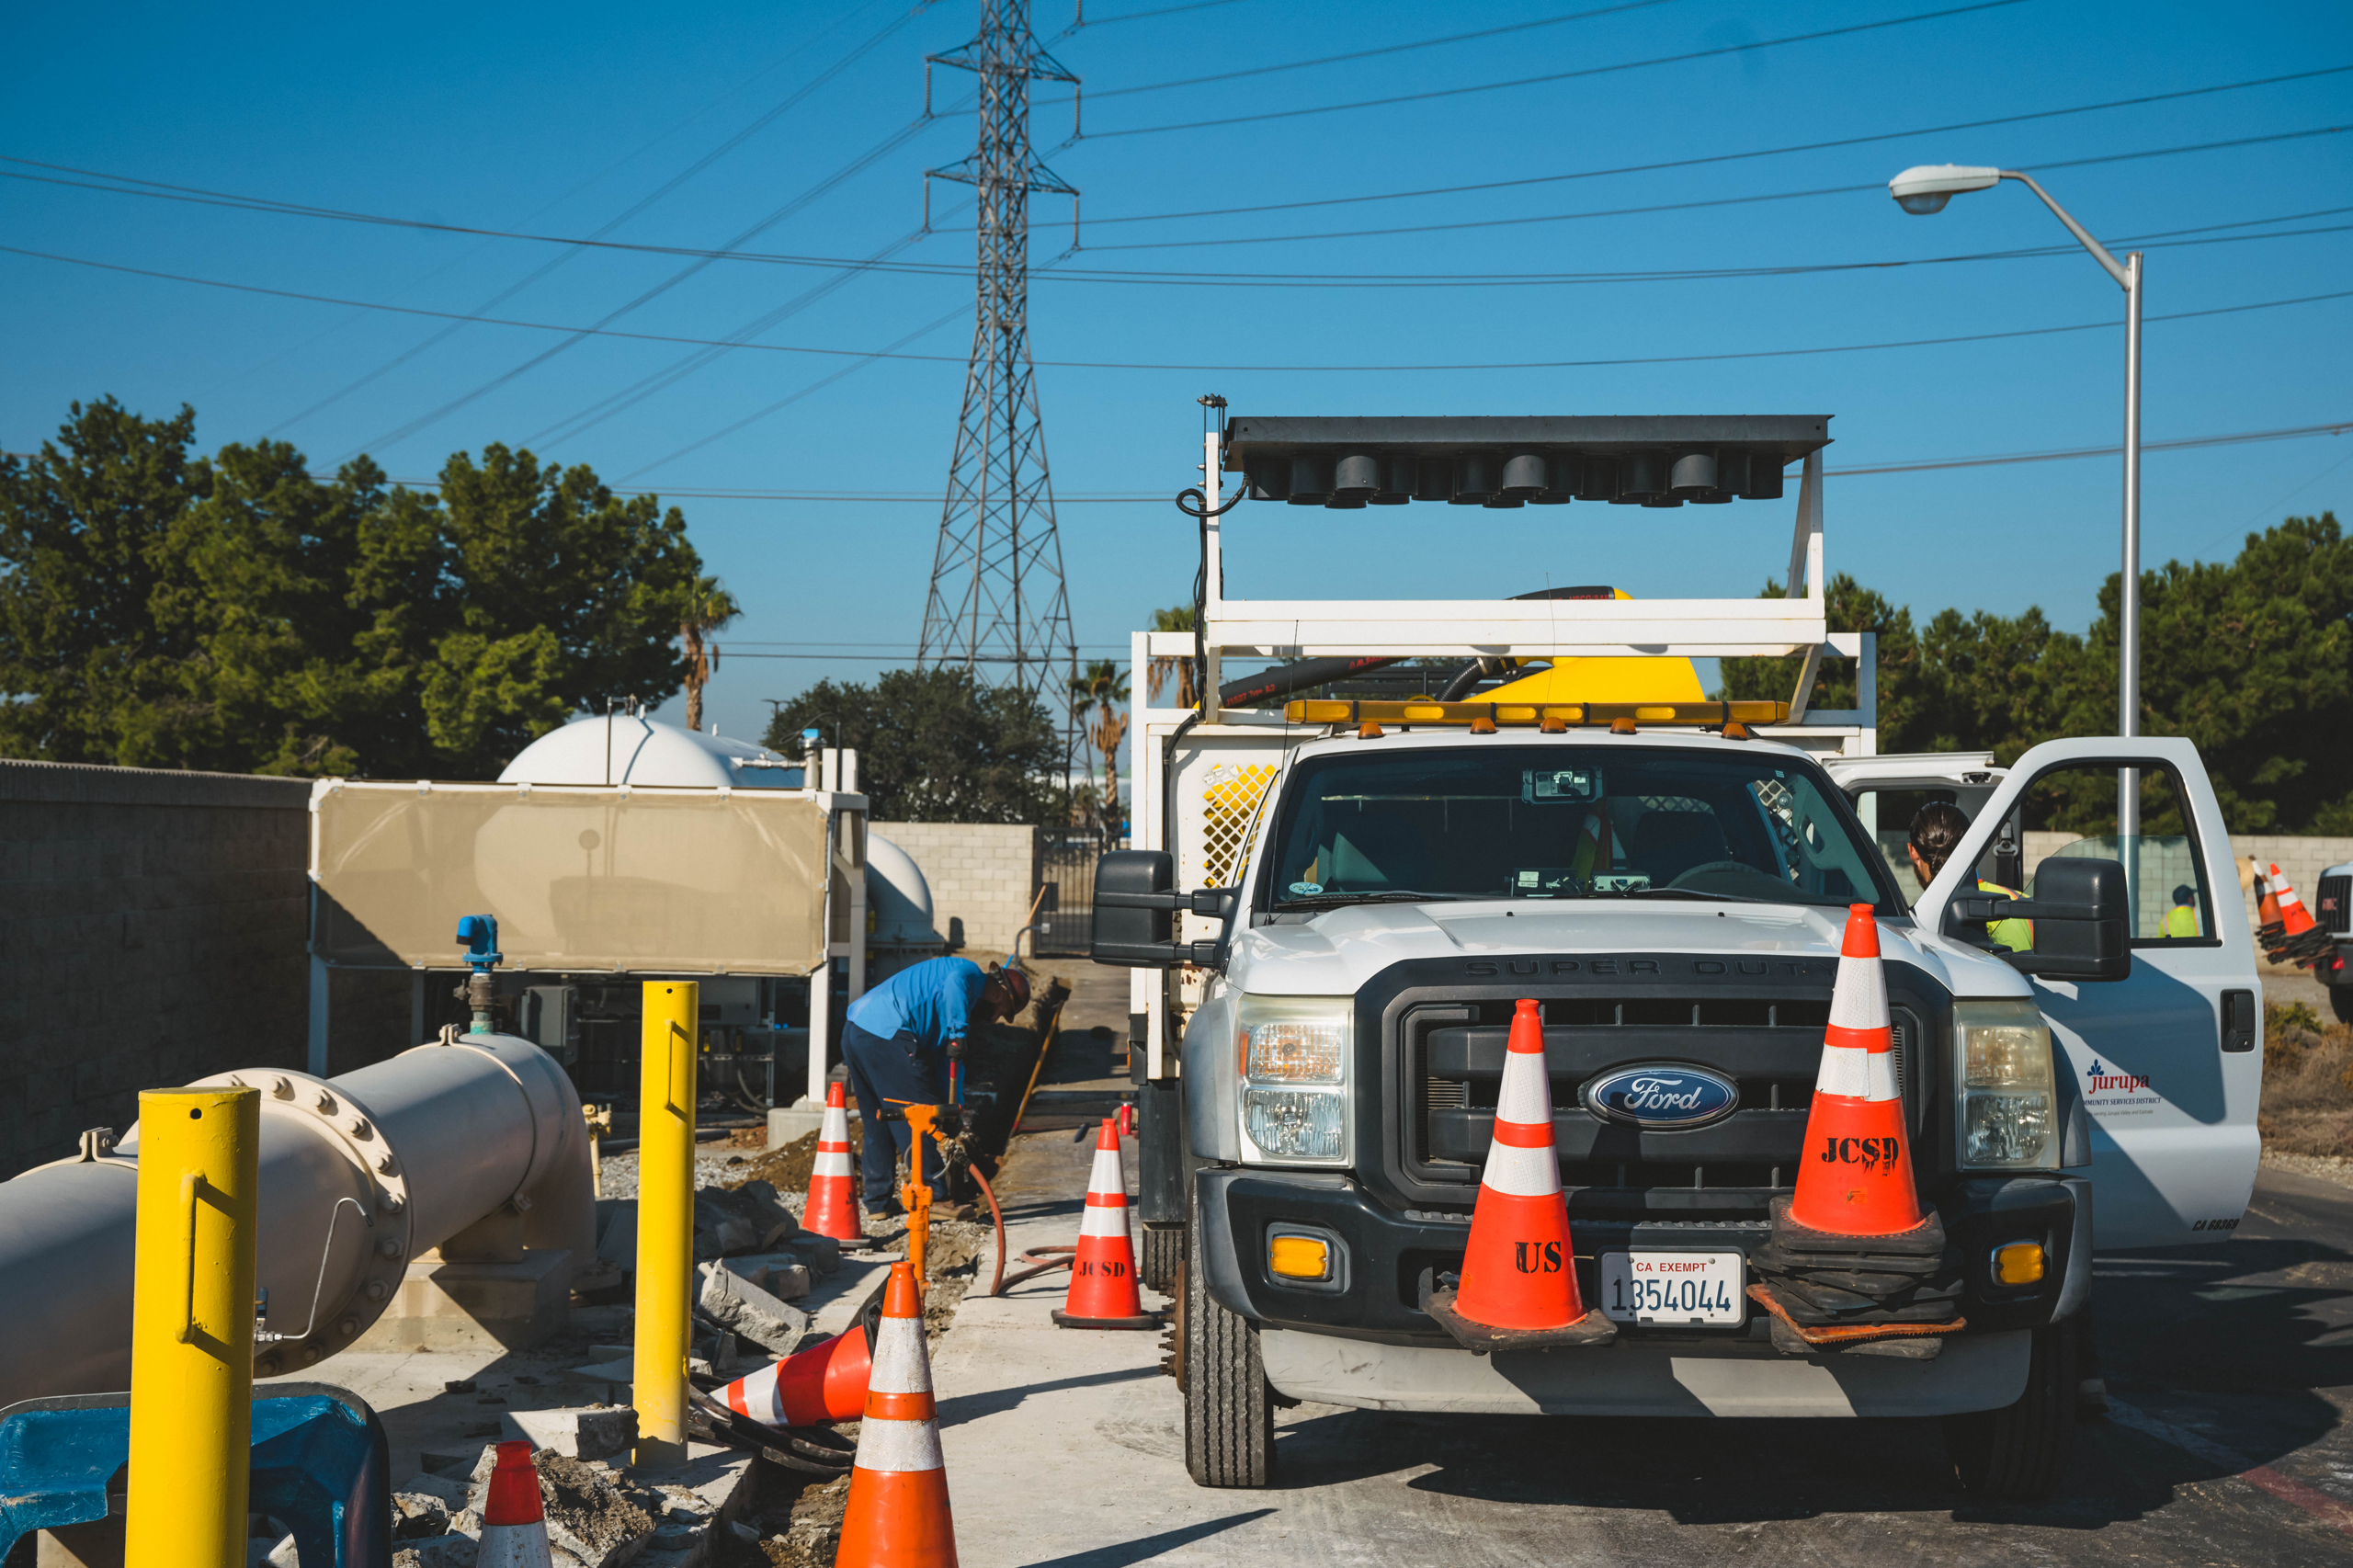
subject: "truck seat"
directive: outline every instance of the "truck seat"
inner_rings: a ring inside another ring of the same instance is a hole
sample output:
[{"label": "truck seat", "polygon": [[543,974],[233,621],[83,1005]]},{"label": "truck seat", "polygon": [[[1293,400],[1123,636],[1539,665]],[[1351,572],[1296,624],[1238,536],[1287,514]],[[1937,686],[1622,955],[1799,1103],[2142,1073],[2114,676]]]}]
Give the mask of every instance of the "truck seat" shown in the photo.
[{"label": "truck seat", "polygon": [[1628,854],[1628,869],[1648,876],[1653,886],[1665,886],[1695,867],[1732,857],[1722,827],[1713,812],[1654,809],[1637,820]]}]

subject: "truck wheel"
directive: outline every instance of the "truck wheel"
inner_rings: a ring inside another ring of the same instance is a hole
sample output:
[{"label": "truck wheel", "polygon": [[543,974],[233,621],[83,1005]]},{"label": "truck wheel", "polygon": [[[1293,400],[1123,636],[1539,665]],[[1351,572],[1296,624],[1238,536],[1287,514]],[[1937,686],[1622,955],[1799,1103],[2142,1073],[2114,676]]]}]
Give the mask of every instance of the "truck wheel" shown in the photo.
[{"label": "truck wheel", "polygon": [[1178,1283],[1183,1290],[1177,1351],[1184,1402],[1187,1469],[1198,1485],[1217,1488],[1263,1488],[1271,1483],[1276,1467],[1270,1391],[1264,1373],[1256,1325],[1221,1306],[1206,1289],[1199,1239],[1201,1227],[1197,1222],[1186,1228],[1192,1240]]},{"label": "truck wheel", "polygon": [[2353,984],[2337,984],[2327,987],[2330,1007],[2336,1018],[2341,1023],[2353,1024]]},{"label": "truck wheel", "polygon": [[1945,1445],[1961,1484],[1972,1494],[1993,1501],[2037,1501],[2048,1495],[2063,1471],[2075,1422],[2076,1366],[2076,1324],[2072,1320],[2033,1330],[2028,1381],[2020,1400],[2006,1408],[1944,1417]]},{"label": "truck wheel", "polygon": [[1182,1272],[1188,1229],[1184,1226],[1144,1223],[1142,1228],[1139,1266],[1142,1283],[1163,1293],[1174,1295]]}]

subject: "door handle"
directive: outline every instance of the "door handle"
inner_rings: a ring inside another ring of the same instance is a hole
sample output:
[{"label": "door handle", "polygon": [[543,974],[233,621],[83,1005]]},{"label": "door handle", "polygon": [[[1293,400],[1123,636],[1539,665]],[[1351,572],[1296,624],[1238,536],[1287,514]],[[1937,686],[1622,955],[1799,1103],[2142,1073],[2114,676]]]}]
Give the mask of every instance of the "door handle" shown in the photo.
[{"label": "door handle", "polygon": [[2235,989],[2224,991],[2222,996],[2221,1050],[2227,1053],[2247,1052],[2255,1050],[2256,1031],[2256,993],[2250,990]]}]

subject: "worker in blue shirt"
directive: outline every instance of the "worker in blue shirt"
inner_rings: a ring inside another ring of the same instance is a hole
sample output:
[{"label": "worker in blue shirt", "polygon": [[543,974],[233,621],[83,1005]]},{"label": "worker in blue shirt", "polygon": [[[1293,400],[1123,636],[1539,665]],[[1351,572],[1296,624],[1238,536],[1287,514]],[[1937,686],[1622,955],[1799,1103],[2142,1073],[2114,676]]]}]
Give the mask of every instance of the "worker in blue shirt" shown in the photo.
[{"label": "worker in blue shirt", "polygon": [[[998,967],[985,971],[967,959],[941,956],[904,969],[848,1005],[842,1040],[843,1057],[863,1121],[862,1166],[864,1202],[869,1212],[881,1218],[902,1212],[895,1190],[895,1164],[910,1146],[913,1135],[903,1108],[947,1101],[945,1062],[959,1057],[973,1025],[1017,1016],[1029,1001],[1029,978],[1018,969]],[[938,1174],[937,1149],[925,1149],[926,1175]]]}]

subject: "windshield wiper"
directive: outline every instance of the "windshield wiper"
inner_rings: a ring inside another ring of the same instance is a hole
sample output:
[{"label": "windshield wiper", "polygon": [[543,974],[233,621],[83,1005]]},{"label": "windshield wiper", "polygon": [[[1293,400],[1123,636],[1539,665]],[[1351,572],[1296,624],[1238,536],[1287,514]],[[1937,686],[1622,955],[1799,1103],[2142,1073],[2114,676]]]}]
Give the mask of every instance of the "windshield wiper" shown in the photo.
[{"label": "windshield wiper", "polygon": [[1271,906],[1276,910],[1343,906],[1347,904],[1368,903],[1461,901],[1477,896],[1464,893],[1427,892],[1412,890],[1391,889],[1387,890],[1345,892],[1328,892],[1291,897],[1278,901]]},{"label": "windshield wiper", "polygon": [[1704,901],[1717,901],[1775,904],[1810,902],[1802,899],[1790,900],[1733,893],[1702,892],[1693,889],[1658,886],[1622,890],[1617,896],[1630,897],[1674,897]]}]

